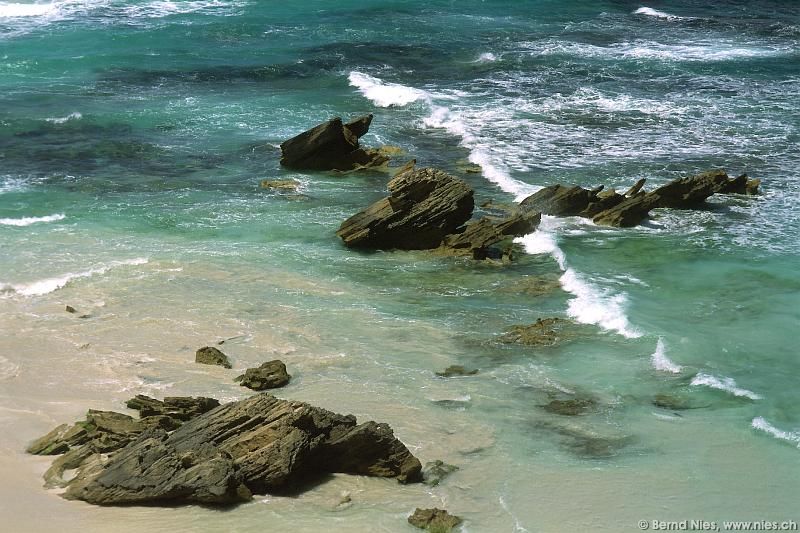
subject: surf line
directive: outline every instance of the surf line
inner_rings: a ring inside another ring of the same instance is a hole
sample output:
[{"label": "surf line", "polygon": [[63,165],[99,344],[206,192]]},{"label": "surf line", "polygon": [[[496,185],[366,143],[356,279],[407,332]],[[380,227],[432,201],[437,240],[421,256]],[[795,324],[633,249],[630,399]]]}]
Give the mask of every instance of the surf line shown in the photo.
[{"label": "surf line", "polygon": [[[473,124],[460,113],[439,102],[458,100],[458,94],[439,94],[395,83],[389,83],[375,77],[353,70],[348,77],[351,86],[356,87],[360,93],[379,107],[398,107],[421,101],[429,110],[429,115],[421,121],[424,128],[440,128],[461,139],[460,144],[469,151],[469,161],[481,167],[484,177],[495,184],[503,191],[512,194],[518,202],[542,188],[513,178],[503,164],[496,162],[490,150],[483,144],[480,134],[480,125]],[[615,293],[592,284],[573,268],[569,266],[564,251],[558,246],[557,237],[559,222],[556,218],[544,215],[537,231],[516,240],[531,254],[548,253],[555,259],[562,273],[560,283],[564,290],[573,295],[568,304],[567,314],[579,322],[597,325],[604,329],[616,332],[628,338],[641,337],[642,333],[631,325],[625,311],[627,296],[623,293]]]}]

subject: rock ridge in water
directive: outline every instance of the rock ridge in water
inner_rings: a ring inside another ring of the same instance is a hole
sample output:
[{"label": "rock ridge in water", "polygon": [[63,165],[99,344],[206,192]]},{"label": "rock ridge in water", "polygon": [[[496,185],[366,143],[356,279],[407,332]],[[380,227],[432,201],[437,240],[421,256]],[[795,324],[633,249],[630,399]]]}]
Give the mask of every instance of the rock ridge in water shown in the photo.
[{"label": "rock ridge in water", "polygon": [[[294,490],[310,479],[330,473],[345,473],[394,478],[403,483],[421,481],[421,464],[395,436],[388,425],[369,421],[359,425],[353,415],[340,415],[302,402],[281,400],[264,392],[239,401],[222,405],[200,413],[216,400],[172,398],[163,402],[139,395],[128,403],[143,413],[179,412],[179,425],[159,423],[172,416],[160,414],[137,419],[118,413],[90,411],[86,422],[60,426],[28,448],[29,453],[62,453],[45,476],[49,486],[66,486],[64,497],[99,505],[196,503],[222,505],[249,500],[253,493],[270,493]],[[66,469],[78,469],[75,477],[65,482],[62,475]]]}]

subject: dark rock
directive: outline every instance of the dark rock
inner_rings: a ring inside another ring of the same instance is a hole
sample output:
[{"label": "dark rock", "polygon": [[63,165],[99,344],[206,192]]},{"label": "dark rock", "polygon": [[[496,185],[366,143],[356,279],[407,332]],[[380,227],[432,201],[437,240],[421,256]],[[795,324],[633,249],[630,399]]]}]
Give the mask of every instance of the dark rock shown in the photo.
[{"label": "dark rock", "polygon": [[478,373],[478,369],[474,369],[468,370],[464,367],[460,365],[451,365],[442,372],[436,372],[436,375],[442,377],[446,377],[463,376],[474,375]]},{"label": "dark rock", "polygon": [[[304,403],[282,400],[267,394],[258,394],[244,400],[223,405],[193,418],[171,433],[156,428],[146,431],[124,447],[104,460],[88,445],[70,451],[52,466],[51,479],[68,487],[64,497],[101,505],[179,503],[229,504],[249,499],[251,494],[283,491],[300,486],[310,478],[329,473],[347,473],[396,478],[402,482],[420,481],[421,464],[395,436],[389,426],[372,422],[357,425],[356,417],[339,415]],[[63,470],[78,468],[72,481],[63,482]],[[109,425],[121,424],[124,430],[124,415],[118,415]]]},{"label": "dark rock", "polygon": [[693,407],[688,399],[668,394],[660,393],[653,396],[652,404],[657,407],[669,410],[685,410],[694,408]]},{"label": "dark rock", "polygon": [[442,244],[443,250],[459,255],[468,255],[476,259],[485,259],[491,255],[489,249],[492,245],[531,233],[538,227],[541,219],[541,213],[532,211],[515,213],[504,220],[494,221],[486,217],[466,225],[462,232],[446,236]]},{"label": "dark rock", "polygon": [[454,515],[450,515],[447,511],[436,508],[430,509],[425,509],[417,508],[412,515],[408,517],[408,522],[415,527],[437,533],[445,533],[449,532],[462,523],[462,519]]},{"label": "dark rock", "polygon": [[574,336],[574,332],[569,331],[574,325],[571,321],[559,318],[540,318],[535,323],[528,325],[517,325],[513,326],[504,334],[500,336],[499,340],[501,343],[510,344],[514,343],[529,346],[542,346],[540,347],[552,346],[565,339]]},{"label": "dark rock", "polygon": [[597,404],[596,401],[590,398],[571,398],[573,399],[561,400],[553,400],[541,407],[546,411],[555,414],[566,416],[576,416],[586,414],[595,408]]},{"label": "dark rock", "polygon": [[165,397],[163,401],[157,400],[144,395],[138,395],[125,403],[127,407],[138,411],[141,418],[152,417],[162,415],[175,419],[182,422],[204,413],[220,405],[218,400],[212,398],[202,397]]},{"label": "dark rock", "polygon": [[423,483],[429,486],[436,486],[440,484],[443,479],[459,469],[459,467],[445,463],[440,460],[437,460],[426,463],[422,470],[422,475]]},{"label": "dark rock", "polygon": [[196,361],[197,363],[222,366],[230,369],[232,366],[227,356],[217,348],[207,346],[196,351]]},{"label": "dark rock", "polygon": [[379,166],[387,162],[389,158],[376,150],[366,150],[360,147],[358,139],[367,132],[373,115],[366,115],[345,125],[339,117],[323,123],[284,142],[280,145],[282,153],[281,165],[290,168],[310,170],[331,170],[348,171],[360,168]]},{"label": "dark rock", "polygon": [[731,178],[727,183],[721,185],[714,193],[727,194],[742,194],[753,195],[758,194],[758,188],[761,181],[757,179],[749,179],[746,173],[735,178]]},{"label": "dark rock", "polygon": [[646,182],[646,178],[641,178],[627,191],[625,192],[623,196],[628,197],[632,197],[636,195],[641,191],[643,187]]},{"label": "dark rock", "polygon": [[77,310],[73,307],[67,304],[65,308],[66,312],[74,314],[77,313]]},{"label": "dark rock", "polygon": [[625,196],[621,195],[612,189],[612,190],[598,194],[595,200],[589,203],[585,209],[581,211],[578,215],[587,218],[592,218],[603,211],[610,209],[621,203],[625,200]]},{"label": "dark rock", "polygon": [[658,205],[658,197],[640,193],[640,194],[624,200],[613,207],[600,212],[593,217],[593,221],[597,224],[618,227],[632,227],[637,225],[649,216],[649,212]]},{"label": "dark rock", "polygon": [[446,235],[451,234],[471,217],[474,205],[473,190],[461,180],[436,169],[425,168],[417,170],[409,170],[398,174],[387,184],[391,195],[377,202],[343,222],[337,233],[346,246],[356,248],[385,249],[430,249],[438,247]]},{"label": "dark rock", "polygon": [[240,385],[258,391],[282,387],[289,383],[291,377],[287,372],[285,364],[279,360],[273,360],[264,363],[258,367],[246,369],[245,373],[235,378],[235,381],[241,381]]},{"label": "dark rock", "polygon": [[569,187],[561,185],[553,185],[540,190],[521,201],[520,207],[529,210],[539,211],[544,214],[556,216],[575,216],[585,210],[589,204],[596,201],[599,190],[589,190],[576,186]]},{"label": "dark rock", "polygon": [[680,208],[682,209],[699,207],[710,196],[726,186],[730,180],[724,170],[717,169],[709,171],[690,177],[675,180],[656,189],[647,195],[656,198],[656,207]]}]

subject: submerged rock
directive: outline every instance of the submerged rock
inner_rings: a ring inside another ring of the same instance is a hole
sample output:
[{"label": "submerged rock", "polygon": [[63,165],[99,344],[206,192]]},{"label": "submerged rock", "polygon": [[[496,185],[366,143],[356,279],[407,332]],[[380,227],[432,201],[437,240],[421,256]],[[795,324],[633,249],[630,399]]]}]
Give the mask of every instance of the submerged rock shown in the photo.
[{"label": "submerged rock", "polygon": [[423,483],[429,486],[437,486],[445,478],[455,471],[459,470],[459,467],[445,463],[440,460],[437,460],[426,463],[422,470]]},{"label": "submerged rock", "polygon": [[[304,403],[284,400],[262,393],[240,401],[223,405],[192,418],[172,432],[156,427],[132,434],[135,425],[142,422],[118,413],[106,413],[96,421],[107,430],[133,436],[125,445],[110,449],[98,449],[84,436],[77,440],[84,443],[55,461],[47,475],[57,479],[67,469],[78,469],[72,480],[56,479],[57,484],[68,487],[63,497],[100,505],[200,503],[209,504],[230,504],[249,499],[252,493],[278,492],[299,487],[311,478],[330,473],[346,473],[395,478],[402,483],[420,481],[421,464],[394,435],[389,425],[370,422],[359,425],[352,415],[343,416]],[[63,440],[69,432],[60,427],[55,433]]]},{"label": "submerged rock", "polygon": [[572,321],[560,318],[539,318],[535,323],[528,325],[517,325],[513,326],[504,334],[499,337],[499,342],[506,344],[510,344],[514,343],[529,346],[552,346],[567,338],[574,336],[574,332],[570,331],[574,325]]},{"label": "submerged rock", "polygon": [[197,350],[195,362],[197,363],[222,366],[230,369],[232,366],[227,356],[217,348],[207,346]]},{"label": "submerged rock", "polygon": [[446,510],[442,510],[437,508],[429,509],[425,509],[417,508],[412,515],[408,517],[409,524],[421,529],[425,529],[431,532],[438,533],[448,533],[461,524],[463,520],[457,516],[449,514]]},{"label": "submerged rock", "polygon": [[432,249],[438,247],[446,236],[454,232],[471,217],[474,205],[473,190],[461,180],[439,170],[428,168],[408,170],[397,174],[388,184],[390,196],[377,202],[343,222],[337,233],[347,247],[375,249]]},{"label": "submerged rock", "polygon": [[545,411],[564,416],[576,416],[586,414],[596,408],[597,402],[590,398],[573,398],[564,400],[553,400],[542,406]]},{"label": "submerged rock", "polygon": [[287,372],[285,364],[279,360],[273,360],[264,363],[258,367],[246,369],[245,373],[235,378],[234,381],[239,381],[242,386],[258,391],[282,387],[289,383],[291,377]]},{"label": "submerged rock", "polygon": [[307,170],[333,170],[346,171],[383,165],[389,158],[378,150],[360,148],[358,139],[368,131],[373,115],[366,115],[346,124],[338,117],[332,119],[283,142],[280,146],[282,154],[280,164],[288,168]]},{"label": "submerged rock", "polygon": [[436,376],[444,377],[465,376],[474,375],[478,373],[478,369],[474,369],[468,370],[461,365],[452,365],[441,372],[436,372]]},{"label": "submerged rock", "polygon": [[260,183],[260,188],[270,190],[275,190],[281,192],[295,192],[299,186],[299,182],[292,180],[262,180]]}]

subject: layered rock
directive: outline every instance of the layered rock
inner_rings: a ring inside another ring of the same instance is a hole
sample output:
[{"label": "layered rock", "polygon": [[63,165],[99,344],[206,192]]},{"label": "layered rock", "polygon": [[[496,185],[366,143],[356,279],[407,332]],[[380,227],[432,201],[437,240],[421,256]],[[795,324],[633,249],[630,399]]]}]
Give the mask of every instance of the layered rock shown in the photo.
[{"label": "layered rock", "polygon": [[337,232],[346,246],[354,248],[383,249],[432,249],[438,247],[447,235],[453,233],[471,217],[474,205],[473,190],[461,180],[439,170],[428,168],[416,169],[412,168],[396,175],[388,184],[390,195],[344,221]]},{"label": "layered rock", "polygon": [[542,189],[524,199],[520,204],[521,208],[540,212],[547,215],[558,216],[574,216],[584,211],[591,202],[596,201],[597,195],[602,188],[591,190],[584,189],[578,186],[569,187],[557,184]]},{"label": "layered rock", "polygon": [[280,146],[282,154],[280,164],[288,168],[307,170],[331,170],[346,171],[383,165],[389,158],[378,150],[367,149],[360,147],[358,139],[368,132],[373,116],[366,115],[346,124],[338,116],[332,119],[283,142]]},{"label": "layered rock", "polygon": [[[258,394],[244,400],[223,405],[192,417],[174,430],[143,422],[159,415],[136,420],[118,413],[107,413],[98,420],[93,414],[92,424],[115,438],[105,446],[96,446],[97,431],[86,430],[87,434],[62,426],[50,433],[48,442],[41,439],[28,448],[33,453],[53,450],[53,442],[67,442],[70,450],[55,462],[46,476],[67,488],[64,497],[101,505],[198,503],[211,504],[229,504],[249,499],[252,493],[278,492],[294,488],[311,478],[329,473],[347,473],[396,478],[402,482],[420,481],[421,464],[395,436],[388,425],[371,422],[358,425],[355,417],[336,414],[304,403],[282,400],[267,394]],[[152,398],[138,397],[131,401],[142,410],[153,405]],[[75,477],[67,481],[60,476],[67,469],[78,469]]]},{"label": "layered rock", "polygon": [[285,364],[279,360],[273,360],[264,363],[258,367],[246,369],[245,373],[235,378],[242,386],[258,391],[282,387],[289,383],[291,377],[288,373]]}]

